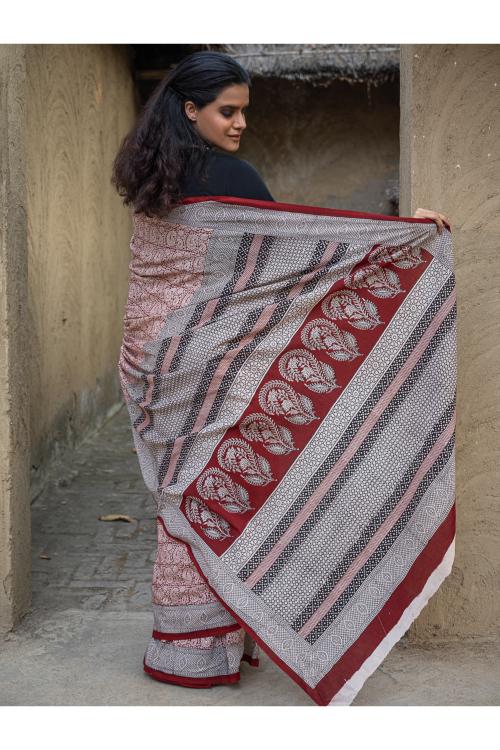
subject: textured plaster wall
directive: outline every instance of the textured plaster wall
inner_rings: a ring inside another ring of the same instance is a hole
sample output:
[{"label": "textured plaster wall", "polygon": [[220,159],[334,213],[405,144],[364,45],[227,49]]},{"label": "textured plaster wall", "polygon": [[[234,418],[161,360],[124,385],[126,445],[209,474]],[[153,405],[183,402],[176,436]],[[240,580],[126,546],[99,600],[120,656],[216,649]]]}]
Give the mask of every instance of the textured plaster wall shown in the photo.
[{"label": "textured plaster wall", "polygon": [[31,564],[31,538],[29,492],[29,397],[26,364],[29,359],[29,343],[27,331],[27,299],[28,295],[27,272],[26,171],[24,131],[25,94],[26,72],[23,45],[0,45],[0,633],[10,630],[19,620],[30,604]]},{"label": "textured plaster wall", "polygon": [[30,372],[32,452],[32,495],[38,491],[49,459],[62,446],[76,443],[120,399],[116,366],[119,354],[123,309],[126,298],[129,248],[131,229],[130,214],[110,183],[112,162],[121,141],[135,118],[133,83],[125,48],[119,45],[27,45],[26,50],[27,89],[26,126],[28,213],[30,355],[26,362]]},{"label": "textured plaster wall", "polygon": [[499,390],[500,354],[500,117],[500,45],[403,45],[401,58],[401,214],[409,215],[418,207],[432,208],[445,213],[451,222],[456,262],[458,371],[456,447],[457,475],[457,522],[456,559],[453,571],[414,624],[408,636],[416,640],[439,638],[498,637],[500,630],[500,459],[500,405]]},{"label": "textured plaster wall", "polygon": [[335,81],[325,87],[315,87],[306,82],[255,78],[251,87],[246,131],[237,155],[249,160],[261,173],[275,199],[287,202],[390,214],[395,213],[385,193],[386,188],[394,188],[399,176],[399,83],[386,84],[368,89],[366,85]]}]

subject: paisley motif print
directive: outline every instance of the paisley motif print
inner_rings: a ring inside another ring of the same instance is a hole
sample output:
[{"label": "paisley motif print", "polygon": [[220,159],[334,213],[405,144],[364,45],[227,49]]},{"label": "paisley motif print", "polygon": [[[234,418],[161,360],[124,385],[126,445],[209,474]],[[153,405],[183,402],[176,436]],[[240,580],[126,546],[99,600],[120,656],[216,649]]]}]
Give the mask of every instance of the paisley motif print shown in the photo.
[{"label": "paisley motif print", "polygon": [[308,424],[314,419],[318,419],[314,411],[312,402],[306,395],[298,394],[286,382],[278,380],[270,380],[261,390],[259,396],[259,403],[261,407],[267,414],[280,415],[289,421],[294,424]]},{"label": "paisley motif print", "polygon": [[424,262],[421,252],[422,248],[414,246],[406,245],[397,246],[379,245],[372,250],[369,255],[369,259],[370,263],[379,263],[383,262],[390,263],[402,269],[410,269],[415,267]]},{"label": "paisley motif print", "polygon": [[350,361],[361,355],[358,347],[356,338],[349,332],[343,331],[331,321],[321,318],[310,321],[302,330],[301,337],[303,344],[309,349],[322,350],[326,350],[329,356],[340,361]]},{"label": "paisley motif print", "polygon": [[228,471],[239,473],[249,483],[253,485],[265,485],[274,480],[270,465],[266,458],[259,456],[246,441],[238,438],[232,438],[223,442],[218,451],[217,455],[220,465]]},{"label": "paisley motif print", "polygon": [[318,393],[325,393],[339,387],[336,382],[334,370],[331,366],[325,363],[321,363],[313,354],[305,349],[294,349],[283,354],[280,358],[278,365],[281,374],[287,381],[298,381],[302,382],[311,390]]},{"label": "paisley motif print", "polygon": [[345,278],[345,285],[351,288],[355,288],[366,287],[370,293],[379,298],[390,298],[405,291],[401,288],[398,275],[392,270],[388,268],[383,268],[376,264],[366,264],[354,271]]},{"label": "paisley motif print", "polygon": [[335,320],[345,319],[355,328],[362,330],[367,330],[372,329],[384,322],[379,317],[378,310],[374,302],[362,298],[354,291],[347,289],[343,289],[327,296],[323,302],[321,307],[324,314],[329,318]]},{"label": "paisley motif print", "polygon": [[186,515],[190,522],[200,526],[203,533],[209,538],[215,540],[220,540],[225,539],[231,536],[231,529],[229,523],[216,512],[208,508],[208,506],[199,499],[194,497],[188,496],[185,503]]},{"label": "paisley motif print", "polygon": [[288,428],[277,424],[269,417],[264,414],[258,413],[253,413],[244,418],[240,425],[240,431],[244,438],[250,441],[261,442],[270,453],[277,455],[284,455],[296,450],[293,441],[292,434]]},{"label": "paisley motif print", "polygon": [[252,509],[249,500],[249,495],[246,489],[233,481],[233,479],[220,469],[216,468],[210,468],[205,470],[198,480],[196,487],[201,497],[206,500],[212,500],[218,502],[227,512],[242,513]]}]

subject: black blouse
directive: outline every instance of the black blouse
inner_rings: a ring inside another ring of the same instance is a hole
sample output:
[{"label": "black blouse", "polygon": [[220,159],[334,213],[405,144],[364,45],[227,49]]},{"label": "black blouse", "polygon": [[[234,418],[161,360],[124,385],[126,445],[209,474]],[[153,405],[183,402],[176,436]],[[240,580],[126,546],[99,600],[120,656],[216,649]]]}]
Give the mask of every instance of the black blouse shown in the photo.
[{"label": "black blouse", "polygon": [[236,157],[231,154],[219,151],[211,147],[208,151],[207,177],[205,181],[198,174],[187,174],[181,182],[181,190],[184,197],[211,195],[232,196],[244,198],[271,201],[275,201],[256,169],[247,161]]}]

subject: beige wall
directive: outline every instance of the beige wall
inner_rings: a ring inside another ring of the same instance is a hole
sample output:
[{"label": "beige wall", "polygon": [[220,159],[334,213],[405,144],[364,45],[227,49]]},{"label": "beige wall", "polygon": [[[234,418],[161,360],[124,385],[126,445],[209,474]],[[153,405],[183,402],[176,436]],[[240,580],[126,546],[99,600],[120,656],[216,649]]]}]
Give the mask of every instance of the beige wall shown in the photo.
[{"label": "beige wall", "polygon": [[0,633],[16,625],[30,605],[30,500],[41,488],[49,460],[86,436],[121,400],[117,367],[127,289],[131,216],[110,182],[112,162],[121,141],[136,117],[133,77],[126,47],[103,45],[0,45],[0,207],[2,219],[0,229]]},{"label": "beige wall", "polygon": [[26,69],[23,45],[0,45],[0,336],[0,633],[7,631],[17,622],[29,606],[31,591],[31,548],[29,492],[29,382],[26,364],[29,360],[29,339],[27,321],[28,276],[27,259],[26,174],[24,129]]},{"label": "beige wall", "polygon": [[394,213],[384,190],[397,183],[399,166],[399,87],[397,83],[386,84],[368,89],[366,85],[335,81],[326,87],[315,87],[308,82],[256,78],[252,83],[246,130],[238,155],[249,160],[261,173],[275,199],[280,201],[380,213]]},{"label": "beige wall", "polygon": [[32,494],[37,495],[49,458],[63,446],[77,442],[119,398],[116,364],[118,359],[123,311],[127,290],[127,273],[131,227],[130,216],[110,182],[112,161],[121,141],[135,118],[133,82],[125,47],[108,45],[27,45],[26,50],[27,88],[27,152],[30,354],[29,363],[31,383]]},{"label": "beige wall", "polygon": [[419,640],[498,636],[500,632],[500,399],[499,395],[500,347],[500,175],[500,45],[403,45],[401,59],[401,215],[410,215],[418,207],[431,208],[445,213],[451,221],[456,263],[458,363],[456,450],[457,474],[457,524],[456,557],[453,571],[419,617],[408,635],[413,639]]}]

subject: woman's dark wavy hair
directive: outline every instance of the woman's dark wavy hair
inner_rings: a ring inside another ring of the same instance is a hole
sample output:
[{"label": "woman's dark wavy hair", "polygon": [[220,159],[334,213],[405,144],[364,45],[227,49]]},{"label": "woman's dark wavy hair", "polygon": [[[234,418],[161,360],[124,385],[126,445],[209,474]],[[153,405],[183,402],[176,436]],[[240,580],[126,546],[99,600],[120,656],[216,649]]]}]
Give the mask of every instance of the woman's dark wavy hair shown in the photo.
[{"label": "woman's dark wavy hair", "polygon": [[181,60],[164,78],[150,97],[135,125],[125,137],[114,160],[111,181],[127,205],[132,204],[136,213],[143,212],[147,215],[164,216],[182,197],[180,186],[183,176],[194,171],[198,174],[204,174],[209,145],[198,133],[184,111],[184,101],[191,100],[200,109],[214,100],[227,85],[243,83],[251,85],[250,75],[238,62],[228,55],[219,52],[201,51],[190,54]]}]

